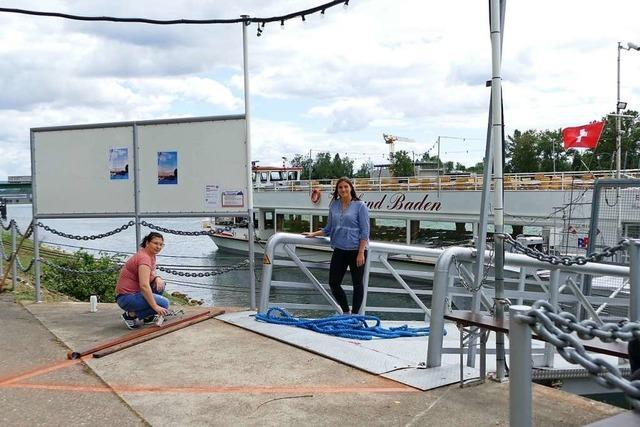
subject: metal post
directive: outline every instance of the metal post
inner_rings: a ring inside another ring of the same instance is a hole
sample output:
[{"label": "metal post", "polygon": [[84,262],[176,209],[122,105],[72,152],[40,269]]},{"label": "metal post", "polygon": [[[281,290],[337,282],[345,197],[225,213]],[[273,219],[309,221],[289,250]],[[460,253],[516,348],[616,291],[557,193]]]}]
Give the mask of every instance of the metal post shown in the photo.
[{"label": "metal post", "polygon": [[[256,310],[256,294],[255,271],[255,255],[254,248],[255,238],[253,196],[253,192],[251,174],[251,143],[250,120],[250,99],[248,67],[248,58],[247,39],[246,28],[249,21],[242,21],[243,59],[244,91],[246,135],[246,142],[245,147],[248,164],[246,169],[247,181],[247,202],[248,224],[248,235],[250,278],[250,306],[252,310]],[[250,15],[240,15],[244,19],[248,19]]]},{"label": "metal post", "polygon": [[440,173],[440,146],[441,138],[442,137],[438,136],[437,141],[437,196],[440,197],[441,182]]},{"label": "metal post", "polygon": [[621,122],[620,113],[621,109],[619,108],[620,104],[620,64],[622,44],[618,41],[617,48],[617,92],[616,115],[616,178],[620,180],[621,172]]},{"label": "metal post", "polygon": [[[560,270],[556,269],[552,269],[550,273],[549,296],[548,302],[552,305],[556,310],[558,306],[559,282],[560,274]],[[555,346],[550,343],[545,343],[544,362],[544,366],[547,367],[552,368],[554,364]]]},{"label": "metal post", "polygon": [[17,237],[17,223],[14,221],[11,228],[11,244],[13,261],[11,265],[12,283],[12,289],[14,290],[16,289],[17,273],[17,250],[16,252],[17,244],[16,245]]},{"label": "metal post", "polygon": [[138,129],[137,125],[134,121],[133,126],[132,140],[133,138],[133,158],[134,180],[134,206],[136,242],[135,243],[133,252],[136,253],[138,249],[138,245],[141,241],[140,214],[140,195],[139,159]]},{"label": "metal post", "polygon": [[[0,223],[0,277],[4,277],[4,266],[5,258],[4,260],[5,255],[4,254],[4,244],[3,235],[4,229]],[[0,288],[4,287],[4,283],[0,283]]]},{"label": "metal post", "polygon": [[[498,321],[504,319],[504,306],[500,302],[504,297],[504,242],[503,238],[504,228],[503,181],[503,134],[501,80],[501,31],[500,27],[501,17],[500,0],[491,0],[490,5],[491,26],[492,68],[491,98],[492,102],[492,135],[494,159],[494,200],[493,207],[495,231],[495,297],[498,302],[496,305],[495,316]],[[496,333],[496,377],[499,382],[505,377],[505,365],[504,334]]]},{"label": "metal post", "polygon": [[630,242],[628,247],[630,262],[630,292],[629,315],[630,322],[636,322],[640,321],[640,240],[635,239]]},{"label": "metal post", "polygon": [[35,290],[35,302],[38,303],[42,302],[41,295],[41,267],[39,249],[40,242],[39,237],[39,232],[37,224],[37,218],[33,218],[33,234],[34,260]]},{"label": "metal post", "polygon": [[531,330],[528,324],[517,321],[516,316],[520,314],[525,314],[531,307],[519,305],[515,305],[510,307],[509,311],[511,320],[510,325],[509,340],[510,344],[510,362],[511,366],[510,375],[509,396],[510,426],[528,427],[532,426],[532,387],[531,372],[532,368],[531,355]]}]

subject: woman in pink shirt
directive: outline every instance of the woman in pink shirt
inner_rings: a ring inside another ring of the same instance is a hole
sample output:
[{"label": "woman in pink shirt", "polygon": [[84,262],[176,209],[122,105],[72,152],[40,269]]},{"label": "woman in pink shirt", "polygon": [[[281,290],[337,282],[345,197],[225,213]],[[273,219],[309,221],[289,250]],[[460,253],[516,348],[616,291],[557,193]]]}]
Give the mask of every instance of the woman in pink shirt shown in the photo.
[{"label": "woman in pink shirt", "polygon": [[150,232],[142,241],[140,250],[127,260],[120,273],[115,292],[117,304],[124,310],[122,317],[128,329],[136,329],[139,325],[136,319],[140,319],[146,323],[152,322],[155,315],[168,315],[169,300],[162,296],[166,283],[155,273],[156,261],[156,256],[162,249],[164,245],[163,235],[156,232]]}]

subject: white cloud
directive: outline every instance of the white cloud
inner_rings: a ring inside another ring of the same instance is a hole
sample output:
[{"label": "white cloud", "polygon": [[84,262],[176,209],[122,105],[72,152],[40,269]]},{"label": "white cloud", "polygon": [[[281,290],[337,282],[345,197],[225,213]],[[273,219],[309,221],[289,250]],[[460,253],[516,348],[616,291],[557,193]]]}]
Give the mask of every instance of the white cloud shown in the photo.
[{"label": "white cloud", "polygon": [[[267,24],[261,38],[255,37],[256,25],[247,27],[253,138],[256,156],[278,161],[283,156],[320,149],[336,152],[350,151],[383,157],[387,148],[380,140],[383,131],[416,139],[411,151],[426,150],[439,135],[485,139],[490,91],[484,84],[492,76],[487,2],[460,0],[433,3],[422,0],[353,0],[346,11],[341,6],[327,10],[324,18],[313,16],[287,22],[282,30],[279,23]],[[243,112],[242,41],[240,26],[156,26],[137,24],[92,23],[0,13],[0,93],[0,174],[24,174],[28,166],[28,128],[37,126],[219,114]],[[507,3],[503,61],[505,120],[507,134],[516,129],[553,129],[601,118],[615,108],[617,41],[640,43],[637,21],[640,5],[636,0],[619,0],[605,7],[596,0],[537,1]],[[318,5],[318,0],[242,0],[223,2],[137,0],[133,2],[62,0],[16,0],[3,2],[3,7],[29,8],[80,14],[169,18],[234,18],[245,12],[253,16],[273,16]],[[622,51],[621,97],[634,109],[640,109],[640,51]],[[468,162],[467,153],[446,160]]]}]

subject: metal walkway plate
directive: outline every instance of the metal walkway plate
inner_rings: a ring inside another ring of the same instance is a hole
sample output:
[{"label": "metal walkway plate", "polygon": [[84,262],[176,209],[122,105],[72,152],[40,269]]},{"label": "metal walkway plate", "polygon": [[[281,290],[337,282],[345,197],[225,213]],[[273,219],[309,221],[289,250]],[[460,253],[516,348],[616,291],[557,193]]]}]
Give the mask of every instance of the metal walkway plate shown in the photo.
[{"label": "metal walkway plate", "polygon": [[[358,340],[337,337],[290,326],[272,324],[256,321],[252,310],[225,314],[215,318],[226,322],[312,352],[373,374],[388,378],[422,390],[427,390],[458,382],[459,378],[458,354],[443,354],[443,362],[441,368],[419,369],[418,365],[426,360],[428,337],[412,337],[388,339]],[[446,324],[447,335],[444,340],[444,347],[459,349],[458,331],[454,324]],[[425,327],[424,322],[383,321],[384,328],[407,324],[412,327]],[[464,380],[479,377],[479,370],[464,366]]]}]

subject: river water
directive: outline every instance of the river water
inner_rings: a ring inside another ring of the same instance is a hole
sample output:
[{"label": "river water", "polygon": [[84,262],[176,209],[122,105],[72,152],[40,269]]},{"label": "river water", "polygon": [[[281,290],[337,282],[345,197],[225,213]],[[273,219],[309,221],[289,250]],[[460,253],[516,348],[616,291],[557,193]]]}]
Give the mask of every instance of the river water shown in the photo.
[{"label": "river water", "polygon": [[[158,257],[158,264],[175,270],[188,269],[194,272],[210,270],[214,267],[236,265],[246,259],[243,255],[219,251],[214,242],[207,236],[182,236],[164,233],[165,248]],[[198,278],[185,278],[162,273],[167,280],[167,291],[180,291],[194,299],[203,300],[206,305],[227,306],[249,306],[249,270],[245,269],[228,272],[218,276]],[[46,231],[42,227],[38,230],[40,240],[49,246],[68,251],[75,251],[81,248],[93,254],[104,253],[110,255],[115,253],[130,254],[136,251],[135,228],[132,227],[122,232],[99,240],[85,241],[71,240]],[[70,234],[85,236],[100,234],[114,229],[123,225],[130,220],[124,218],[92,219],[46,219],[41,222],[56,230]],[[201,218],[180,218],[178,219],[154,219],[147,222],[170,229],[184,231],[201,231]],[[32,219],[32,205],[9,204],[7,218],[16,220],[21,231],[25,231]],[[142,228],[143,235],[152,230]]]}]

